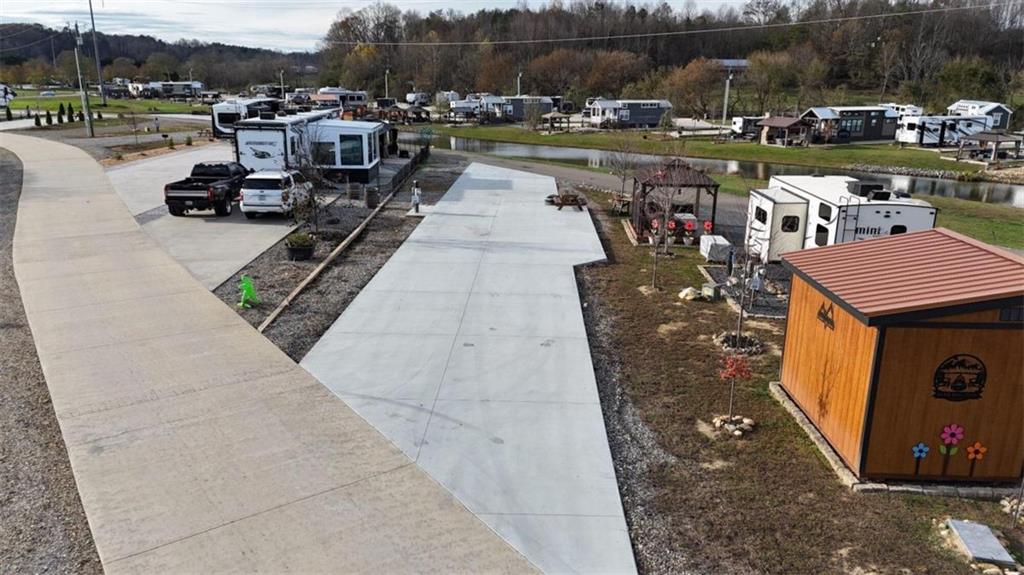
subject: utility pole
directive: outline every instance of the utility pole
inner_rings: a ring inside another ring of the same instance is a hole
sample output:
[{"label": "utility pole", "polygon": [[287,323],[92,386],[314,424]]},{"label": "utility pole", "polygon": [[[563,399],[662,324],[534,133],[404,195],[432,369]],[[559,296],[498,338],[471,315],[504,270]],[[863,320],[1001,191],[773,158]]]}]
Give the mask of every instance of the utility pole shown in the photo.
[{"label": "utility pole", "polygon": [[87,136],[91,138],[95,137],[88,97],[87,88],[83,81],[80,65],[79,52],[83,44],[83,40],[76,21],[75,28],[75,48],[74,52],[77,72],[82,101],[82,107],[86,124]]},{"label": "utility pole", "polygon": [[731,70],[729,70],[726,80],[725,89],[723,109],[722,116],[722,123],[720,131],[725,129],[727,118],[729,100],[730,84],[733,78],[733,74]]},{"label": "utility pole", "polygon": [[389,98],[389,79],[390,69],[386,67],[385,72],[385,99]]},{"label": "utility pole", "polygon": [[281,99],[284,100],[286,96],[285,91],[285,86],[283,77],[284,69],[279,69],[279,79],[280,85]]},{"label": "utility pole", "polygon": [[521,80],[523,73],[522,75],[521,68],[518,72],[517,77],[517,95],[522,95],[521,86]]},{"label": "utility pole", "polygon": [[105,89],[103,84],[102,71],[99,52],[98,51],[98,43],[92,4],[92,0],[89,0],[89,5],[92,30],[92,39],[94,48],[94,52],[99,88],[101,99],[101,105],[105,108],[107,105],[107,98]]}]

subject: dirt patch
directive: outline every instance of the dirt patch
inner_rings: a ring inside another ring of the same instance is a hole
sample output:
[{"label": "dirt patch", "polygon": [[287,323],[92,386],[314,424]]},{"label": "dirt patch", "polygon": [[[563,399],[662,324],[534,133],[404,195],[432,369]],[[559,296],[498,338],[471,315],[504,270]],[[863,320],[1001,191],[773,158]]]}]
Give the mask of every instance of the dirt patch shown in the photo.
[{"label": "dirt patch", "polygon": [[[712,336],[735,328],[735,315],[727,303],[680,302],[676,296],[681,287],[701,284],[699,253],[684,251],[659,261],[659,289],[641,295],[636,286],[650,275],[650,252],[630,245],[617,218],[600,208],[609,204],[602,194],[589,195],[609,263],[581,268],[578,277],[599,388],[624,507],[639,568],[646,573],[822,573],[855,572],[970,573],[970,566],[937,544],[931,521],[951,515],[996,524],[1007,522],[995,503],[892,494],[858,494],[841,486],[808,439],[767,392],[767,382],[778,378],[780,359],[774,352],[749,359],[755,378],[737,386],[736,410],[758,421],[758,432],[745,442],[712,440],[699,424],[726,410],[729,392],[716,373],[722,352]],[[765,320],[757,327],[758,337],[775,350],[782,344],[782,320]],[[665,334],[651,327],[686,322],[688,327]]]},{"label": "dirt patch", "polygon": [[149,144],[141,151],[131,151],[132,144],[125,146],[115,146],[111,148],[115,155],[101,159],[99,163],[105,167],[110,167],[143,159],[150,158],[206,145],[217,143],[217,141],[212,139],[194,139],[192,146],[186,146],[183,140],[176,140],[176,147],[172,149],[167,146],[166,142],[153,142]]},{"label": "dirt patch", "polygon": [[0,502],[0,573],[103,573],[78,494],[63,440],[53,409],[13,272],[11,247],[22,180],[21,162],[10,152],[0,149],[0,351]]},{"label": "dirt patch", "polygon": [[[294,360],[299,361],[329,328],[362,289],[412,232],[422,219],[404,216],[410,209],[410,186],[408,182],[390,203],[374,218],[363,232],[275,321],[264,334]],[[275,245],[214,291],[217,296],[234,307],[239,298],[238,285],[242,273],[252,277],[262,304],[250,309],[238,309],[241,316],[254,326],[259,325],[279,304],[371,211],[361,202],[339,200],[331,208],[326,220],[338,220],[327,225],[328,233],[322,233],[313,259],[303,262],[289,262],[283,240]],[[422,202],[427,205],[436,203],[470,162],[463,157],[444,154],[433,154],[408,180],[417,179],[423,191]]]}]

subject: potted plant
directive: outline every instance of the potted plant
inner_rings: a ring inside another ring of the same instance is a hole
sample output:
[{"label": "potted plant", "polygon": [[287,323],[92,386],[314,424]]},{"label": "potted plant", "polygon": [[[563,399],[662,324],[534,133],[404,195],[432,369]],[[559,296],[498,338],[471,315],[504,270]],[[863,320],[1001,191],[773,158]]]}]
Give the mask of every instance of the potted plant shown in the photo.
[{"label": "potted plant", "polygon": [[300,261],[309,260],[313,255],[316,245],[316,239],[308,233],[302,232],[296,232],[289,235],[286,239],[285,243],[290,261]]}]

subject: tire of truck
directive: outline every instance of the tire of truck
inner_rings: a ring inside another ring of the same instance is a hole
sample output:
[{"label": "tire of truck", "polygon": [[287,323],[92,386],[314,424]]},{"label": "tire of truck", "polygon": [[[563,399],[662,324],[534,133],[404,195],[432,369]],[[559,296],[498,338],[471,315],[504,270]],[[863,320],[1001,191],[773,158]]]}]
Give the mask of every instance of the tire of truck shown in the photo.
[{"label": "tire of truck", "polygon": [[185,215],[186,211],[183,207],[177,206],[168,206],[168,211],[171,216],[180,217]]},{"label": "tire of truck", "polygon": [[243,212],[243,213],[247,219],[254,219],[257,215],[257,213],[253,212]]},{"label": "tire of truck", "polygon": [[225,217],[230,215],[232,211],[232,200],[227,197],[221,201],[215,204],[214,208],[215,214],[219,217]]}]

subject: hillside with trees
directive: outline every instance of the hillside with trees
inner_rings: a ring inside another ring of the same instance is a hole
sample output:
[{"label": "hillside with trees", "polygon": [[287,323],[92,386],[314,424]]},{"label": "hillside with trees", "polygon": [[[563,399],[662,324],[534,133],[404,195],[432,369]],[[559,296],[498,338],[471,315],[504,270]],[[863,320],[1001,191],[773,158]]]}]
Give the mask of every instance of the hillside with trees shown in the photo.
[{"label": "hillside with trees", "polygon": [[[1005,99],[1024,82],[1024,4],[1017,2],[995,5],[965,0],[921,2],[869,0],[751,0],[739,8],[728,4],[717,10],[699,10],[694,2],[677,11],[667,4],[640,4],[582,0],[564,3],[556,0],[542,7],[460,13],[449,9],[424,15],[381,2],[357,11],[342,11],[327,33],[321,45],[321,82],[383,92],[384,70],[389,68],[392,91],[478,90],[506,94],[514,92],[517,75],[522,72],[523,92],[564,95],[578,103],[589,96],[668,97],[680,114],[720,114],[723,75],[715,59],[749,58],[750,69],[736,79],[736,108],[753,113],[786,111],[821,102],[824,93],[842,101],[844,92],[869,92],[875,100],[903,99],[939,108],[960,97]],[[896,15],[901,12],[972,6],[969,10]],[[584,39],[570,42],[542,41],[557,38]]]},{"label": "hillside with trees", "polygon": [[[166,42],[150,36],[138,35],[106,34],[99,32],[96,37],[105,80],[110,80],[115,77],[160,80],[188,80],[190,70],[193,77],[212,87],[227,89],[240,89],[254,83],[274,82],[278,80],[277,70],[286,69],[289,83],[296,85],[297,74],[306,66],[315,66],[317,58],[313,53],[297,53],[285,54],[269,50],[215,43],[191,41]],[[71,32],[52,29],[40,24],[0,24],[0,81],[16,84],[28,83],[76,85],[77,81],[73,51],[75,42]],[[81,55],[83,75],[87,82],[96,82],[91,33],[82,31],[86,48]]]}]

